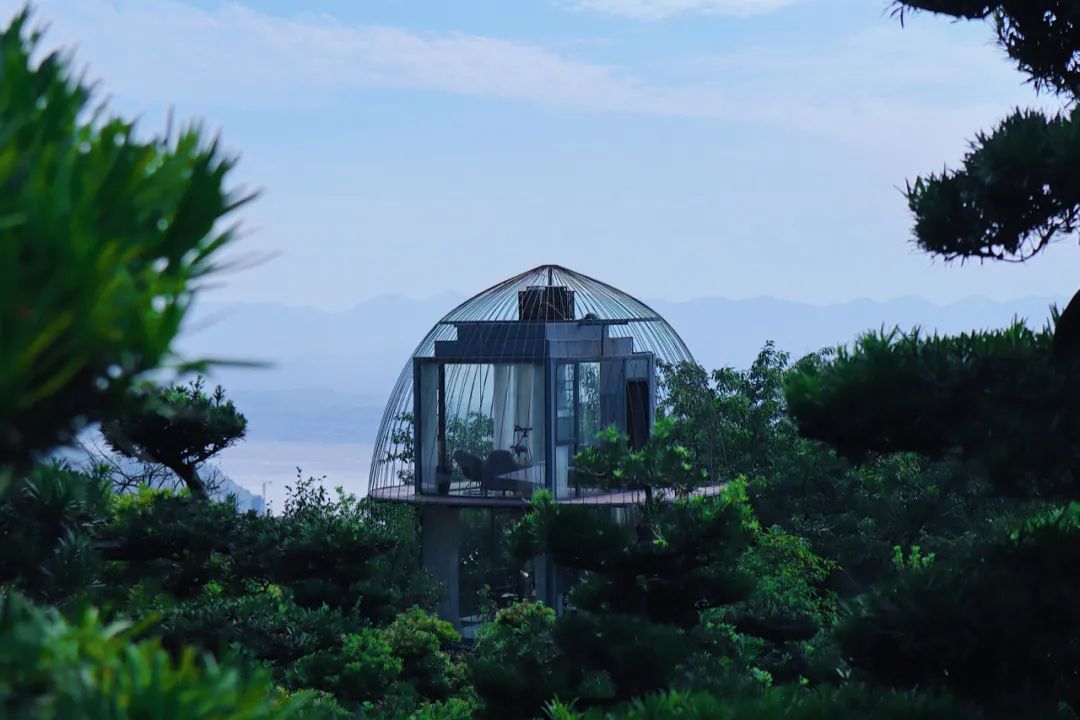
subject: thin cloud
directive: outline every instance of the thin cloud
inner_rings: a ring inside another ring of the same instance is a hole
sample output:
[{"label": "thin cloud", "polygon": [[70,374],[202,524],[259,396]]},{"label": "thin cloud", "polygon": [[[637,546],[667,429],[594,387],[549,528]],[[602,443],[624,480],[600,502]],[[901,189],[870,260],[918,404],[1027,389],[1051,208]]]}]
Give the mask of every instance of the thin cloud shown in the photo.
[{"label": "thin cloud", "polygon": [[[786,129],[863,144],[891,144],[889,137],[933,128],[937,137],[960,138],[1004,108],[997,85],[976,97],[948,100],[950,83],[969,89],[975,76],[984,90],[995,77],[1015,80],[1015,74],[985,45],[966,43],[945,32],[927,33],[888,28],[807,54],[764,46],[686,62],[678,79],[658,83],[645,79],[649,61],[635,68],[606,65],[552,51],[538,44],[463,33],[426,34],[395,27],[347,24],[325,15],[276,16],[229,1],[209,10],[173,0],[39,0],[39,15],[52,23],[49,42],[77,46],[79,60],[90,64],[92,75],[107,78],[106,90],[151,109],[174,103],[183,114],[212,111],[216,106],[271,110],[323,106],[367,89],[393,89],[494,99],[591,112],[765,123]],[[641,6],[692,9],[778,6],[787,0],[666,0],[636,0]],[[934,60],[963,56],[971,59],[955,69]],[[929,100],[920,93],[929,84],[947,99]],[[15,2],[0,0],[0,9],[16,10]],[[926,142],[927,152],[942,151]]]},{"label": "thin cloud", "polygon": [[[648,112],[649,90],[616,68],[563,56],[535,44],[457,33],[426,35],[392,27],[347,25],[325,15],[275,16],[235,3],[223,3],[211,11],[173,0],[85,0],[70,4],[65,0],[40,0],[36,5],[39,17],[49,22],[49,43],[77,46],[79,61],[91,63],[91,75],[107,78],[109,91],[140,100],[233,104],[248,107],[274,107],[316,104],[344,90],[367,88],[391,88],[440,92],[599,110],[606,109]],[[13,13],[22,3],[0,0],[0,9]]]},{"label": "thin cloud", "polygon": [[577,0],[575,6],[580,9],[592,11],[639,20],[652,21],[664,20],[679,15],[693,13],[711,15],[742,17],[769,13],[793,4],[799,0]]}]

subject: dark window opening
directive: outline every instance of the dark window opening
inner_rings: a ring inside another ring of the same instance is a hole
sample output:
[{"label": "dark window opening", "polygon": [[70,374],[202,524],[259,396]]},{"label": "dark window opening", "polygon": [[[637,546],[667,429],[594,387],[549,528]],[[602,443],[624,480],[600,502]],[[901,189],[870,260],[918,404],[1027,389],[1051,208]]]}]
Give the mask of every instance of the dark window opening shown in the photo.
[{"label": "dark window opening", "polygon": [[626,425],[629,444],[632,449],[640,449],[649,438],[649,423],[650,405],[648,387],[648,382],[643,380],[629,380],[626,385],[626,408],[627,412]]}]

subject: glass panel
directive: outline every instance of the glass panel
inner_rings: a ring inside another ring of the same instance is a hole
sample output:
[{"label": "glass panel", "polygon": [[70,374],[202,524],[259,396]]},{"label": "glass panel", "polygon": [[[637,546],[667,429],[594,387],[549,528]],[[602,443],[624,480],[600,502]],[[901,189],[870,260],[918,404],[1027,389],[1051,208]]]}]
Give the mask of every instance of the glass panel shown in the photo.
[{"label": "glass panel", "polygon": [[556,438],[558,443],[573,443],[576,437],[575,398],[575,387],[576,365],[569,363],[558,365],[556,376],[556,405],[557,415]]},{"label": "glass panel", "polygon": [[593,362],[579,363],[578,407],[577,412],[579,423],[578,443],[579,448],[591,444],[601,429],[600,372],[600,364]]},{"label": "glass panel", "polygon": [[510,527],[521,519],[521,511],[465,507],[458,512],[461,531],[459,550],[459,606],[461,630],[466,637],[474,637],[483,619],[484,599],[500,608],[519,600],[535,597],[535,573],[530,562],[519,562],[510,553],[505,537]]},{"label": "glass panel", "polygon": [[543,365],[527,363],[501,363],[467,364],[448,363],[444,366],[445,386],[445,408],[440,455],[446,459],[436,487],[424,482],[423,492],[464,496],[526,498],[543,482],[544,434]]},{"label": "glass panel", "polygon": [[571,453],[572,449],[571,445],[564,444],[556,447],[555,452],[555,495],[557,499],[563,499],[571,496],[570,477]]},{"label": "glass panel", "polygon": [[600,388],[601,428],[606,428],[613,425],[626,432],[625,388],[626,378],[626,362],[622,359],[616,360],[605,360],[601,362],[599,384]]}]

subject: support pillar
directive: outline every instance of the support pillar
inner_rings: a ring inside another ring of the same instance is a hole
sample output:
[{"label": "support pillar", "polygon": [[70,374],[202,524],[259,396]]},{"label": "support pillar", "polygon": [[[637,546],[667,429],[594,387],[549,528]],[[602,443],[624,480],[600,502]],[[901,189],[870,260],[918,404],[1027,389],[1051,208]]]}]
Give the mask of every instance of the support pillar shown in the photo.
[{"label": "support pillar", "polygon": [[459,512],[457,508],[434,505],[423,505],[422,510],[422,557],[423,565],[433,576],[440,585],[437,613],[440,618],[452,623],[460,631],[460,614],[459,551],[461,539],[461,530]]},{"label": "support pillar", "polygon": [[535,595],[537,600],[556,610],[556,614],[561,613],[561,599],[558,589],[556,569],[554,564],[549,556],[544,553],[535,557],[533,561],[535,580]]}]

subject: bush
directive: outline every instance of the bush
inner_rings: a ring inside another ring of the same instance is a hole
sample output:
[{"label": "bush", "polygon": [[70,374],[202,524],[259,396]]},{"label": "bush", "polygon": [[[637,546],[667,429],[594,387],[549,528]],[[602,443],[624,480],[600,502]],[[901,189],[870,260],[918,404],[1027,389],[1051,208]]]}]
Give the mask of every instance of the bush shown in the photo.
[{"label": "bush", "polygon": [[42,34],[28,30],[28,13],[23,10],[0,35],[0,129],[0,223],[4,237],[0,265],[0,322],[4,335],[0,350],[0,475],[28,469],[29,464],[58,445],[68,443],[88,423],[113,417],[126,401],[126,393],[136,378],[165,362],[192,300],[194,281],[216,270],[215,259],[233,235],[218,222],[246,200],[223,187],[233,165],[196,127],[172,136],[140,141],[131,122],[108,118],[103,108],[92,105],[92,90],[73,79],[66,57],[56,52],[44,56],[37,48]]},{"label": "bush", "polygon": [[519,603],[499,610],[491,620],[480,627],[470,664],[470,673],[478,693],[483,699],[486,716],[496,718],[521,718],[534,717],[549,699],[556,696],[567,697],[571,687],[565,662],[554,638],[555,614],[553,610],[540,603]]},{"label": "bush", "polygon": [[[178,649],[186,645],[194,645],[221,657],[236,653],[269,667],[279,680],[285,681],[285,674],[290,665],[306,656],[340,646],[342,637],[358,627],[338,612],[325,609],[310,609],[297,606],[286,591],[272,587],[235,597],[214,593],[208,593],[189,601],[177,603],[167,596],[157,596],[133,610],[162,618],[156,628],[169,648]],[[304,685],[286,681],[289,688],[318,687],[330,690],[320,685]]]},{"label": "bush", "polygon": [[320,649],[299,659],[285,673],[285,681],[288,686],[302,688],[316,688],[330,692],[340,700],[353,704],[378,700],[401,675],[402,661],[394,655],[390,644],[379,630],[369,628],[344,636],[339,645]]},{"label": "bush", "polygon": [[385,638],[391,648],[393,655],[401,660],[402,680],[412,685],[421,696],[436,700],[446,700],[461,684],[464,673],[463,668],[455,662],[450,653],[462,640],[452,625],[428,614],[418,607],[413,607],[398,616],[385,630]]},{"label": "bush", "polygon": [[[759,694],[741,697],[720,697],[707,694],[661,693],[636,700],[616,710],[606,711],[596,709],[583,713],[576,712],[569,706],[556,702],[548,707],[548,716],[553,720],[741,720],[748,718],[755,720],[824,720],[828,718],[851,718],[881,720],[983,720],[987,717],[977,710],[949,697],[924,693],[897,693],[860,685],[850,685],[839,689],[827,688],[807,693],[791,687],[767,690]],[[1023,718],[1056,717],[1030,713],[1013,716],[1013,720]]]},{"label": "bush", "polygon": [[53,610],[40,610],[16,595],[0,595],[0,716],[17,720],[64,718],[68,720],[134,720],[165,715],[176,720],[201,720],[218,719],[269,720],[292,717],[304,700],[275,697],[265,675],[244,676],[234,665],[199,660],[194,650],[186,649],[174,660],[154,640],[134,641],[132,628],[122,624],[102,625],[95,610],[87,611],[76,623],[69,623]]},{"label": "bush", "polygon": [[99,581],[102,571],[102,563],[92,544],[92,532],[106,521],[109,499],[108,480],[99,470],[79,471],[59,462],[36,465],[27,475],[16,479],[0,492],[0,583],[16,589],[35,599],[68,605],[80,598]]},{"label": "bush", "polygon": [[111,545],[110,581],[121,590],[139,584],[153,594],[163,593],[180,600],[197,597],[210,582],[219,586],[225,595],[238,596],[271,584],[288,589],[295,605],[314,610],[326,606],[364,622],[389,623],[399,611],[416,604],[431,606],[435,587],[419,566],[418,530],[415,517],[408,509],[382,508],[341,492],[333,498],[313,478],[301,479],[291,492],[283,516],[260,516],[251,512],[238,514],[234,503],[205,503],[164,491],[148,491],[120,497],[113,521],[100,534]]},{"label": "bush", "polygon": [[995,708],[1011,703],[1026,708],[1064,698],[1074,708],[1080,707],[1080,650],[1075,639],[1080,636],[1080,618],[1076,611],[1076,599],[1080,591],[1075,570],[1080,564],[1080,505],[1074,505],[1039,515],[1009,532],[999,528],[967,555],[952,562],[918,563],[861,600],[839,629],[840,642],[855,666],[882,683],[904,687],[940,686]]}]

